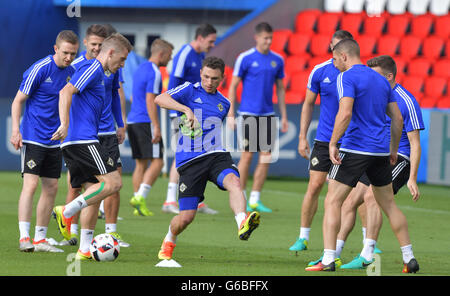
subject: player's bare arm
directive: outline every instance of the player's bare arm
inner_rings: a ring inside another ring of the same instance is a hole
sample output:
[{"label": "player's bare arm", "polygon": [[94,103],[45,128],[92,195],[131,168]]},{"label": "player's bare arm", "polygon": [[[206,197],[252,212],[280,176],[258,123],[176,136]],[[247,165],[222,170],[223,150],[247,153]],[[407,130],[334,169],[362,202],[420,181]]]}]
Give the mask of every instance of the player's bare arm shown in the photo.
[{"label": "player's bare arm", "polygon": [[411,149],[410,156],[410,175],[407,184],[408,189],[409,189],[412,196],[413,201],[417,201],[419,199],[420,195],[419,189],[417,183],[417,177],[420,160],[421,155],[420,136],[420,130],[414,130],[407,133]]},{"label": "player's bare arm", "polygon": [[189,107],[182,104],[173,99],[169,94],[165,93],[164,93],[160,95],[158,95],[155,99],[155,103],[160,106],[160,107],[177,111],[181,112],[185,114],[190,124],[190,127],[193,128],[198,125],[198,121],[195,117],[193,112]]},{"label": "player's bare arm", "polygon": [[339,150],[337,146],[339,140],[345,132],[351,120],[352,116],[352,111],[353,107],[354,99],[349,97],[344,97],[340,99],[338,112],[336,116],[332,136],[329,143],[329,150],[330,158],[333,164],[341,164],[341,160],[339,156]]},{"label": "player's bare arm", "polygon": [[390,153],[390,157],[391,165],[395,164],[397,160],[397,154],[400,140],[403,126],[403,119],[400,111],[396,102],[390,102],[387,107],[386,113],[391,119],[391,130]]},{"label": "player's bare arm", "polygon": [[13,101],[11,108],[12,128],[11,133],[10,142],[14,147],[17,150],[22,147],[22,136],[20,132],[20,122],[21,112],[23,104],[28,98],[28,96],[19,90],[16,95]]},{"label": "player's bare arm", "polygon": [[59,108],[60,126],[54,134],[51,140],[59,140],[63,141],[66,137],[68,132],[70,112],[70,108],[72,101],[72,96],[79,91],[71,83],[67,83],[66,85],[60,92]]},{"label": "player's bare arm", "polygon": [[306,159],[309,159],[310,151],[309,144],[307,138],[307,133],[311,122],[313,109],[314,109],[314,105],[317,97],[317,94],[308,89],[306,91],[305,100],[303,104],[302,109],[300,121],[300,127],[299,138],[298,151],[301,156]]},{"label": "player's bare arm", "polygon": [[285,98],[285,89],[283,81],[283,79],[277,79],[275,85],[276,83],[276,93],[277,95],[279,108],[281,116],[281,130],[283,133],[287,132],[288,128],[288,123],[286,107]]},{"label": "player's bare arm", "polygon": [[153,143],[158,143],[161,139],[161,135],[160,124],[159,120],[157,107],[155,103],[155,99],[156,95],[152,93],[146,93],[146,103],[147,111],[149,115],[151,122],[153,126],[152,137],[153,135],[152,142]]}]

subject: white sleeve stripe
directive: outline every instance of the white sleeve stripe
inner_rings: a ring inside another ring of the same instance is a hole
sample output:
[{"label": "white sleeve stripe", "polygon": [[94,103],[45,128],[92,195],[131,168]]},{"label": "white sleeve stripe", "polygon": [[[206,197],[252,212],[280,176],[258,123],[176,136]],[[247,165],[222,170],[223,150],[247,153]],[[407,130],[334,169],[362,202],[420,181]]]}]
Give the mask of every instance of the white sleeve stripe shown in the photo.
[{"label": "white sleeve stripe", "polygon": [[81,56],[77,58],[70,64],[73,65],[74,65],[82,61],[84,61],[85,57],[83,56]]},{"label": "white sleeve stripe", "polygon": [[308,80],[307,87],[310,88],[311,88],[311,84],[312,78],[316,70],[325,66],[331,63],[332,62],[331,58],[330,60],[328,60],[322,63],[316,65],[311,72],[309,77]]},{"label": "white sleeve stripe", "polygon": [[174,76],[180,78],[183,72],[187,57],[187,56],[191,50],[191,46],[187,45],[182,51],[177,61],[176,67],[174,72]]},{"label": "white sleeve stripe", "polygon": [[240,54],[237,59],[235,65],[233,73],[233,76],[238,76],[242,61],[244,58],[245,57],[253,53],[254,52],[254,48],[251,49],[246,51]]},{"label": "white sleeve stripe", "polygon": [[417,114],[413,104],[412,99],[408,96],[404,90],[399,87],[396,90],[397,92],[402,98],[405,102],[407,106],[412,125],[414,129],[420,129],[420,126]]},{"label": "white sleeve stripe", "polygon": [[159,88],[161,81],[161,74],[158,68],[155,64],[152,63],[152,66],[155,74],[153,86],[153,92],[154,94],[158,94],[162,91]]},{"label": "white sleeve stripe", "polygon": [[81,76],[77,82],[75,83],[74,87],[78,89],[79,90],[82,88],[85,83],[92,75],[98,68],[100,64],[94,62]]},{"label": "white sleeve stripe", "polygon": [[167,94],[172,95],[177,93],[188,86],[189,84],[190,86],[190,82],[185,82],[184,84],[180,85],[175,88],[168,91],[167,90]]},{"label": "white sleeve stripe", "polygon": [[338,97],[339,101],[343,96],[343,86],[342,81],[343,73],[345,72],[343,72],[339,74],[337,78],[337,83]]},{"label": "white sleeve stripe", "polygon": [[52,60],[48,57],[34,66],[32,70],[28,76],[25,82],[23,92],[28,95],[29,95],[30,90],[36,76],[39,70],[44,66],[50,63],[51,61]]}]

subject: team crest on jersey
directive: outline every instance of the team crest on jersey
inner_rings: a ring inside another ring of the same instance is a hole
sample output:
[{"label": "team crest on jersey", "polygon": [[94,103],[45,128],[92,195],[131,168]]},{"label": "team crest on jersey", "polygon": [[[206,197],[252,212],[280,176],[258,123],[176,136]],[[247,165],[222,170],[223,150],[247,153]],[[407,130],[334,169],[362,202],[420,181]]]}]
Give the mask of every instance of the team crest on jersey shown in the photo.
[{"label": "team crest on jersey", "polygon": [[112,73],[108,70],[104,72],[107,77],[110,77]]},{"label": "team crest on jersey", "polygon": [[112,167],[113,165],[114,167],[114,162],[112,158],[110,156],[107,161],[107,164]]},{"label": "team crest on jersey", "polygon": [[314,157],[311,161],[312,166],[316,166],[319,162],[320,161],[316,158],[318,157]]},{"label": "team crest on jersey", "polygon": [[221,112],[225,109],[224,108],[223,106],[220,102],[217,106],[220,112]]},{"label": "team crest on jersey", "polygon": [[36,164],[34,160],[32,159],[30,160],[26,163],[29,168],[30,169],[34,169],[32,168],[36,167]]},{"label": "team crest on jersey", "polygon": [[66,79],[67,84],[71,79],[71,77],[69,75]]},{"label": "team crest on jersey", "polygon": [[271,65],[274,69],[277,65],[276,61],[271,61]]},{"label": "team crest on jersey", "polygon": [[179,190],[182,192],[184,192],[187,188],[187,186],[183,183],[179,186]]}]

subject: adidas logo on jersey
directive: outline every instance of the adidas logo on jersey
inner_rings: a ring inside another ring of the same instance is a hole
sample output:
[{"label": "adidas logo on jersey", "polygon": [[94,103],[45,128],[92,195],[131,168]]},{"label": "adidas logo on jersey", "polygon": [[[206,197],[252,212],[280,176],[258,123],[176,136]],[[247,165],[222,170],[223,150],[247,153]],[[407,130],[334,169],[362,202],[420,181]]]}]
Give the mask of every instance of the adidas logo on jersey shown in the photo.
[{"label": "adidas logo on jersey", "polygon": [[51,78],[52,77],[48,77],[45,81],[47,83],[52,83],[53,82]]},{"label": "adidas logo on jersey", "polygon": [[200,97],[199,97],[193,101],[196,103],[202,104],[203,103]]},{"label": "adidas logo on jersey", "polygon": [[331,83],[330,79],[327,77],[322,81],[325,83]]},{"label": "adidas logo on jersey", "polygon": [[257,67],[260,65],[256,62],[258,61],[254,61],[251,66],[253,67]]}]

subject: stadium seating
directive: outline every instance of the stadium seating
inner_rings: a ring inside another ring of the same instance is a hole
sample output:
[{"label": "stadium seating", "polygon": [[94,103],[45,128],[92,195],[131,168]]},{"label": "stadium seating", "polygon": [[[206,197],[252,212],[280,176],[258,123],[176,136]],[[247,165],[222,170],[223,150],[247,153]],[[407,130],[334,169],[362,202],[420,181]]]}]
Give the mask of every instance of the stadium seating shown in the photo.
[{"label": "stadium seating", "polygon": [[290,76],[295,73],[298,72],[304,71],[307,67],[308,62],[309,58],[309,55],[302,55],[298,56],[292,55],[294,56],[288,56],[285,62],[285,73]]},{"label": "stadium seating", "polygon": [[410,75],[403,77],[403,81],[402,84],[408,91],[412,93],[412,94],[416,99],[420,99],[423,95],[423,89],[424,79],[423,77],[415,76],[408,76]]},{"label": "stadium seating", "polygon": [[387,5],[387,11],[391,14],[404,14],[407,10],[407,8],[408,0],[388,0]]},{"label": "stadium seating", "polygon": [[443,59],[436,61],[433,66],[433,76],[447,78],[447,79],[450,78],[450,59]]},{"label": "stadium seating", "polygon": [[431,14],[438,16],[445,15],[447,15],[449,11],[450,7],[450,0],[431,0],[429,9]]},{"label": "stadium seating", "polygon": [[273,32],[273,36],[272,40],[271,49],[278,53],[283,52],[284,52],[287,44],[290,37],[293,33],[290,29],[282,29],[280,30],[276,30]]},{"label": "stadium seating", "polygon": [[386,24],[386,19],[383,15],[379,17],[367,17],[364,22],[364,28],[363,30],[364,34],[376,37],[378,37],[382,34]]},{"label": "stadium seating", "polygon": [[333,13],[339,12],[343,12],[343,6],[346,0],[324,0],[324,10],[327,12],[335,12]]},{"label": "stadium seating", "polygon": [[360,13],[363,11],[364,5],[366,1],[364,0],[346,0],[344,4],[344,11],[346,11],[348,13]]},{"label": "stadium seating", "polygon": [[317,25],[317,32],[320,34],[324,34],[328,35],[328,37],[335,32],[338,27],[341,16],[341,14],[339,13],[331,13],[325,12],[318,16]]},{"label": "stadium seating", "polygon": [[422,15],[426,13],[427,13],[427,11],[430,0],[409,0],[408,7],[408,11],[413,14],[416,15]]},{"label": "stadium seating", "polygon": [[313,35],[311,39],[310,47],[310,51],[313,56],[323,56],[329,53],[329,47],[331,36],[333,34],[319,34],[317,35]]},{"label": "stadium seating", "polygon": [[437,101],[436,106],[438,108],[446,109],[450,108],[450,96],[444,96],[446,97],[442,97]]},{"label": "stadium seating", "polygon": [[422,15],[416,16],[411,19],[411,35],[421,38],[424,38],[428,36],[431,32],[434,21],[434,19],[432,15],[428,14],[426,14]]},{"label": "stadium seating", "polygon": [[311,36],[301,33],[294,33],[289,37],[288,46],[288,53],[292,55],[301,55],[306,54],[311,40]]},{"label": "stadium seating", "polygon": [[364,14],[362,13],[350,13],[352,14],[347,14],[343,17],[342,17],[340,25],[340,29],[345,30],[351,33],[355,39],[360,33],[360,32],[364,19]]},{"label": "stadium seating", "polygon": [[446,88],[447,81],[445,78],[432,76],[425,79],[424,88],[424,95],[427,96],[437,98],[443,96]]},{"label": "stadium seating", "polygon": [[411,59],[416,57],[419,53],[419,52],[421,45],[422,40],[418,37],[417,37],[409,35],[403,37],[400,42],[400,55],[404,57],[404,58],[408,58]]},{"label": "stadium seating", "polygon": [[392,56],[398,55],[397,54],[399,50],[400,41],[400,37],[396,36],[388,35],[384,35],[379,37],[377,44],[377,52],[379,55],[384,54]]},{"label": "stadium seating", "polygon": [[408,74],[411,75],[415,76],[426,77],[430,74],[431,68],[431,63],[428,59],[424,58],[417,58],[413,60],[411,60],[408,64]]},{"label": "stadium seating", "polygon": [[387,23],[387,29],[386,34],[388,34],[394,36],[403,37],[406,33],[409,27],[410,21],[410,16],[407,14],[403,14],[399,15],[394,15],[388,18]]},{"label": "stadium seating", "polygon": [[294,30],[295,32],[302,33],[311,34],[313,33],[315,29],[318,16],[322,13],[321,10],[317,9],[308,9],[298,13],[295,19]]},{"label": "stadium seating", "polygon": [[355,38],[358,43],[360,46],[360,54],[362,58],[366,58],[373,55],[375,49],[376,41],[376,37],[368,35],[362,35],[356,38]]}]

